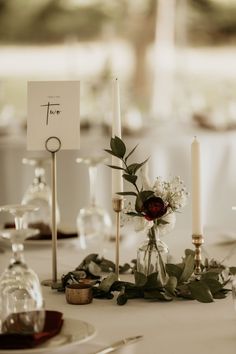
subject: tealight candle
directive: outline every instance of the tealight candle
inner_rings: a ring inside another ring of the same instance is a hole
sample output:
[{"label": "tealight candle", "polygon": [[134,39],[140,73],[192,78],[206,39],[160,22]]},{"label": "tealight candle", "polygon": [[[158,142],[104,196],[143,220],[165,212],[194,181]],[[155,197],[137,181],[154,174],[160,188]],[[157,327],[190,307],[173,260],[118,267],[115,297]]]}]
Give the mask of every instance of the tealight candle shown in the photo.
[{"label": "tealight candle", "polygon": [[201,172],[200,149],[200,144],[196,137],[195,136],[191,146],[192,178],[192,234],[195,235],[202,235],[202,226],[201,203]]}]

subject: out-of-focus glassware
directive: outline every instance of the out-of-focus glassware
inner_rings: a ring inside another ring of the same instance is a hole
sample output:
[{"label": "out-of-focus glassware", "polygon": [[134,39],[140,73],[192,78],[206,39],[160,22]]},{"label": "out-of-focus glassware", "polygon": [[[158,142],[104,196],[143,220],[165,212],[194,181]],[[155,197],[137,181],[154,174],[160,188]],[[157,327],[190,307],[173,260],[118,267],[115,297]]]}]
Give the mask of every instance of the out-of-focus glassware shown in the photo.
[{"label": "out-of-focus glassware", "polygon": [[0,211],[10,212],[15,218],[15,228],[10,229],[0,230],[0,235],[5,238],[9,239],[11,243],[13,255],[7,268],[0,276],[0,318],[1,330],[2,332],[27,333],[39,332],[43,329],[45,313],[44,308],[44,303],[39,279],[36,273],[31,269],[27,265],[24,258],[24,241],[27,237],[32,236],[38,233],[38,230],[34,229],[24,229],[22,221],[24,214],[38,209],[34,206],[8,205],[6,206],[0,207]]},{"label": "out-of-focus glassware", "polygon": [[94,157],[77,158],[76,161],[78,163],[84,163],[88,165],[89,172],[90,192],[90,205],[81,209],[78,214],[77,221],[77,226],[79,237],[80,246],[84,250],[89,250],[90,252],[94,252],[102,254],[104,249],[104,244],[109,238],[110,233],[112,224],[110,216],[108,212],[103,208],[97,204],[96,195],[96,189],[97,167],[99,164],[104,163],[107,159],[102,156],[92,156]]},{"label": "out-of-focus glassware", "polygon": [[[36,212],[31,214],[27,214],[24,220],[25,226],[27,226],[40,229],[40,232],[47,234],[51,234],[51,214],[52,196],[50,187],[47,185],[45,177],[45,165],[50,163],[50,159],[46,158],[24,158],[22,161],[23,163],[34,167],[35,168],[34,173],[35,175],[32,184],[28,188],[25,193],[22,200],[22,205],[28,205],[28,204],[37,206],[40,209]],[[57,223],[61,222],[60,221],[60,214],[58,206],[56,211],[57,215]]]},{"label": "out-of-focus glassware", "polygon": [[236,276],[234,276],[232,280],[232,290],[233,304],[235,312],[236,312]]},{"label": "out-of-focus glassware", "polygon": [[15,227],[18,230],[23,228],[23,219],[25,215],[32,212],[36,212],[38,209],[38,207],[33,205],[28,205],[14,204],[10,204],[8,205],[0,206],[0,212],[7,212],[11,214],[14,217]]}]

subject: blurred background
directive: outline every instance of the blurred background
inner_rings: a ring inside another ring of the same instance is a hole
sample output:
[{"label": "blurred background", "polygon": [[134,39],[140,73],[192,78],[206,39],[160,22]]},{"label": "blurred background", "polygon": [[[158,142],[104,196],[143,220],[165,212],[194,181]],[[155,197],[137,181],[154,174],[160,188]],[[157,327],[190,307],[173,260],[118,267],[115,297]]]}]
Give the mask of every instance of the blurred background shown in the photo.
[{"label": "blurred background", "polygon": [[186,120],[195,119],[201,124],[216,126],[221,128],[236,123],[236,107],[234,94],[236,86],[235,46],[236,42],[236,0],[76,0],[0,0],[0,78],[1,82],[0,99],[1,106],[0,125],[7,123],[13,117],[25,124],[26,116],[26,84],[28,80],[51,80],[78,79],[82,80],[81,114],[84,123],[98,122],[105,123],[109,120],[110,78],[119,77],[121,85],[123,119],[137,127],[143,119],[165,119]]},{"label": "blurred background", "polygon": [[[153,178],[157,175],[180,174],[189,186],[190,172],[188,149],[194,134],[202,135],[203,145],[209,148],[209,140],[212,144],[208,156],[212,162],[212,150],[219,149],[218,161],[214,170],[215,182],[219,184],[219,172],[225,170],[228,174],[224,178],[224,185],[231,186],[221,190],[208,178],[204,188],[214,194],[217,189],[218,198],[227,195],[226,205],[229,210],[236,199],[234,184],[234,146],[236,122],[236,45],[236,0],[0,0],[0,122],[1,172],[0,176],[1,188],[1,204],[15,202],[20,198],[30,179],[21,165],[21,158],[26,154],[25,141],[25,133],[27,114],[27,80],[81,80],[81,129],[82,135],[81,154],[87,154],[84,150],[86,143],[90,148],[89,153],[106,147],[109,142],[111,118],[111,80],[115,77],[119,77],[121,92],[121,105],[123,133],[131,138],[127,143],[133,146],[143,138],[142,154],[158,154],[157,160],[151,160],[150,172]],[[81,198],[81,194],[88,194],[83,186],[73,211],[65,210],[65,220],[74,220],[80,204],[84,205],[86,198]],[[10,183],[9,178],[16,175],[15,168],[22,172],[17,174],[18,184]],[[66,184],[75,186],[78,177],[71,177]],[[68,193],[63,197],[59,195],[62,204],[68,204]],[[94,126],[101,134],[101,140],[93,132]],[[150,136],[154,144],[160,143],[157,149],[150,145]],[[212,212],[213,217],[220,212],[220,205],[218,210]],[[99,192],[104,200],[104,189]],[[106,195],[106,206],[110,199]],[[75,198],[72,190],[70,198]],[[86,171],[81,178],[86,178]],[[226,132],[231,135],[220,135]],[[19,142],[19,136],[23,137]],[[214,203],[216,209],[218,204]]]}]

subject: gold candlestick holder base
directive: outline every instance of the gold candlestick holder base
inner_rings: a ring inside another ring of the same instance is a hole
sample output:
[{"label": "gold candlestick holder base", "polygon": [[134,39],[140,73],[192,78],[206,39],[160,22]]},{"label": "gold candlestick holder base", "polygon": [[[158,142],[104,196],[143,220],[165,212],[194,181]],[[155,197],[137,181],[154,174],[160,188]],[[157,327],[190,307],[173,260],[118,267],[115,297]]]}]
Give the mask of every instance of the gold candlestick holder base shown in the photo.
[{"label": "gold candlestick holder base", "polygon": [[201,235],[192,235],[192,243],[194,244],[195,248],[195,264],[194,273],[195,275],[199,275],[201,272],[201,263],[202,259],[201,254],[201,246],[204,242],[203,236]]},{"label": "gold candlestick holder base", "polygon": [[119,279],[119,257],[120,239],[120,214],[124,207],[124,200],[123,198],[115,197],[112,199],[112,203],[113,209],[116,214],[116,250],[115,269],[115,274],[117,275],[117,279]]}]

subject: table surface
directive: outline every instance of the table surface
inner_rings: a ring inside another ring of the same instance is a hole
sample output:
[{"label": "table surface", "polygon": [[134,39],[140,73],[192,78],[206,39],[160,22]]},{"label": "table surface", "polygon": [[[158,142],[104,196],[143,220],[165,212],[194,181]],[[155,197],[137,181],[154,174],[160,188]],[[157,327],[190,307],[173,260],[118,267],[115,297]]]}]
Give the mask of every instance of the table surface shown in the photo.
[{"label": "table surface", "polygon": [[[175,300],[171,302],[150,302],[139,299],[131,300],[124,306],[117,306],[115,299],[109,300],[94,299],[92,304],[80,306],[67,304],[64,293],[58,293],[46,287],[42,287],[47,309],[62,311],[65,318],[79,319],[91,323],[96,329],[97,335],[87,343],[79,345],[71,353],[92,354],[97,350],[119,339],[140,334],[144,336],[142,340],[134,344],[128,345],[115,352],[119,353],[154,354],[158,353],[165,354],[183,354],[191,352],[191,354],[210,354],[235,353],[236,343],[236,314],[234,310],[231,294],[225,299],[208,304],[187,300]],[[27,262],[38,274],[41,280],[51,278],[51,251],[50,246],[40,245],[25,246],[25,255]],[[75,268],[87,253],[81,250],[77,240],[68,240],[64,242],[58,241],[58,271],[60,275]],[[218,246],[218,242],[226,240],[228,236],[223,234],[218,230],[206,230],[204,252],[210,253],[211,257],[221,260],[226,257],[229,265],[236,265],[236,250],[231,246]],[[169,246],[170,254],[174,256],[175,260],[180,260],[185,248],[191,248],[190,230],[177,227],[163,239]],[[137,247],[144,237],[126,229],[121,246],[121,263],[128,261],[135,257]],[[5,252],[0,257],[0,272],[4,269],[8,262],[10,255],[10,249],[6,248]],[[114,244],[110,243],[103,256],[114,259]],[[122,275],[122,279],[127,279],[128,275]]]},{"label": "table surface", "polygon": [[[205,304],[196,301],[176,300],[168,303],[150,302],[139,299],[130,301],[124,306],[117,306],[115,300],[94,300],[92,304],[80,306],[66,304],[65,295],[43,287],[44,296],[47,309],[63,311],[65,318],[73,318],[86,321],[94,325],[97,331],[96,337],[87,343],[80,345],[73,353],[92,354],[98,349],[122,338],[141,334],[145,337],[139,342],[120,349],[117,353],[156,354],[188,354],[208,354],[212,352],[216,354],[235,354],[236,342],[236,316],[231,295],[223,300],[217,300],[213,303]],[[144,137],[128,137],[127,142],[129,149],[140,142],[136,157],[139,162],[150,156],[150,174],[153,180],[157,174],[165,177],[170,175],[180,175],[190,190],[190,146],[193,135],[198,135],[201,142],[203,153],[203,212],[206,226],[204,231],[205,243],[204,248],[211,256],[220,260],[226,257],[229,265],[236,266],[236,252],[233,246],[220,246],[216,243],[231,237],[235,239],[235,216],[231,209],[235,202],[235,177],[236,173],[235,132],[221,133],[208,133],[192,127],[171,125],[171,127],[157,127],[149,130]],[[77,152],[60,152],[58,159],[58,195],[63,220],[70,224],[75,223],[76,216],[80,207],[84,206],[88,198],[87,169],[75,164],[75,158],[100,151],[109,146],[109,137],[95,131],[91,134],[87,133],[81,135],[81,151]],[[17,203],[21,200],[23,193],[32,180],[33,171],[21,165],[21,159],[26,155],[25,136],[21,137],[2,138],[0,142],[0,166],[1,204]],[[176,228],[163,239],[168,245],[171,253],[178,261],[184,253],[184,248],[191,248],[191,200],[189,204],[177,218]],[[26,246],[25,253],[27,262],[37,273],[41,280],[51,278],[51,250],[50,245],[36,244]],[[74,269],[82,260],[86,254],[80,250],[77,240],[58,243],[58,271],[60,275]],[[128,261],[135,257],[138,244],[141,243],[142,237],[131,232],[125,233],[121,246],[121,263]],[[98,196],[105,207],[111,209],[110,186],[110,171],[105,165],[98,175]],[[7,265],[11,252],[7,248],[4,254],[0,254],[0,274]],[[111,243],[104,256],[115,259],[115,245]]]}]

